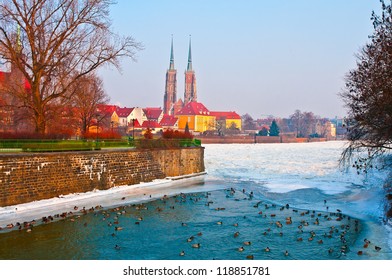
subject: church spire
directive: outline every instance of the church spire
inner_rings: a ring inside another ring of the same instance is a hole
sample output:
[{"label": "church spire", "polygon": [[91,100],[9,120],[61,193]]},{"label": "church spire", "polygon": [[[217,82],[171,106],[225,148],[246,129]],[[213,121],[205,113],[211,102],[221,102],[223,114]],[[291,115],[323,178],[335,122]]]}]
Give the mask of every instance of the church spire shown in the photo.
[{"label": "church spire", "polygon": [[21,43],[21,29],[19,23],[17,26],[17,33],[16,44],[17,52],[20,53],[22,44]]},{"label": "church spire", "polygon": [[189,45],[188,60],[187,71],[192,71],[192,63],[191,48],[191,37],[190,35],[189,41]]},{"label": "church spire", "polygon": [[174,70],[174,59],[173,44],[173,36],[172,34],[171,43],[171,51],[170,60],[170,64],[169,68],[170,70]]}]

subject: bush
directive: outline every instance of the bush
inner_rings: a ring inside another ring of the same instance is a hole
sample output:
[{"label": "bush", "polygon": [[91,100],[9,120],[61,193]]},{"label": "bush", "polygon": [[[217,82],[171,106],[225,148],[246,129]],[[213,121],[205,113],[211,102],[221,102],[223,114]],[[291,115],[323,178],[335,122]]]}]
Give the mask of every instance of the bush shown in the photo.
[{"label": "bush", "polygon": [[166,129],[168,130],[163,131],[162,136],[162,138],[167,139],[193,139],[193,135],[189,132],[183,132],[176,130],[175,131],[171,129]]},{"label": "bush", "polygon": [[119,133],[111,131],[103,131],[98,133],[90,132],[86,132],[83,136],[84,139],[91,139],[93,140],[97,138],[100,139],[121,139],[122,136]]}]

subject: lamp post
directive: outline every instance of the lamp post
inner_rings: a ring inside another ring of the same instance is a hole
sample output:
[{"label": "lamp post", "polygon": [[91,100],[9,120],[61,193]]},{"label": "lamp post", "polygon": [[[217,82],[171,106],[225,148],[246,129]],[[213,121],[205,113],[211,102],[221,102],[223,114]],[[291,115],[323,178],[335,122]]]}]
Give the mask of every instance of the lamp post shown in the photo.
[{"label": "lamp post", "polygon": [[132,136],[133,134],[132,138],[133,137],[134,140],[135,138],[135,133],[134,135],[135,131],[135,127],[134,129],[136,119],[132,119],[133,129]]}]

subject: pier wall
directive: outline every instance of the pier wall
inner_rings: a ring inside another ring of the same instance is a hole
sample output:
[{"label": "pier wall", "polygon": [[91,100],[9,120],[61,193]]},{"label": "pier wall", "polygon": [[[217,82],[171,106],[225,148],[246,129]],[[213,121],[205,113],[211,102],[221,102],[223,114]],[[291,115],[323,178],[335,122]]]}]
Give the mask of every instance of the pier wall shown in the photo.
[{"label": "pier wall", "polygon": [[142,182],[149,182],[155,179],[162,179],[166,177],[186,175],[204,171],[204,147],[182,148],[134,150],[130,149],[74,152],[40,153],[0,154],[0,207],[19,204],[74,193],[87,192],[96,189],[103,190],[122,185],[130,185]]}]

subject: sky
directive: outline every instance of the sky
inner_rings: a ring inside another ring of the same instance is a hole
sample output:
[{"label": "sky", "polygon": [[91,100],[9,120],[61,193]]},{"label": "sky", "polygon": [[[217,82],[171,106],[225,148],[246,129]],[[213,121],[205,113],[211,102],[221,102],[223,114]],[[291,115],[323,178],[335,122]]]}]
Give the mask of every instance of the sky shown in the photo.
[{"label": "sky", "polygon": [[269,115],[277,117],[289,117],[295,110],[310,111],[319,116],[332,118],[346,116],[346,110],[339,94],[343,90],[345,74],[351,69],[355,68],[356,60],[355,54],[369,41],[368,37],[372,32],[371,14],[373,10],[378,12],[382,9],[378,0],[273,0],[195,0],[191,1],[175,0],[119,0],[111,8],[112,28],[115,33],[125,36],[131,36],[137,41],[143,44],[144,49],[136,53],[136,61],[129,58],[123,59],[121,72],[111,68],[100,69],[99,73],[103,79],[105,90],[111,99],[111,103],[126,107],[163,107],[163,100],[165,89],[165,75],[169,66],[171,37],[173,34],[175,67],[177,71],[177,98],[184,98],[184,74],[187,64],[189,40],[190,34],[192,39],[192,56],[193,68],[196,74],[198,102],[202,102],[210,111],[235,111],[241,115],[248,113],[254,118],[264,118]]}]

